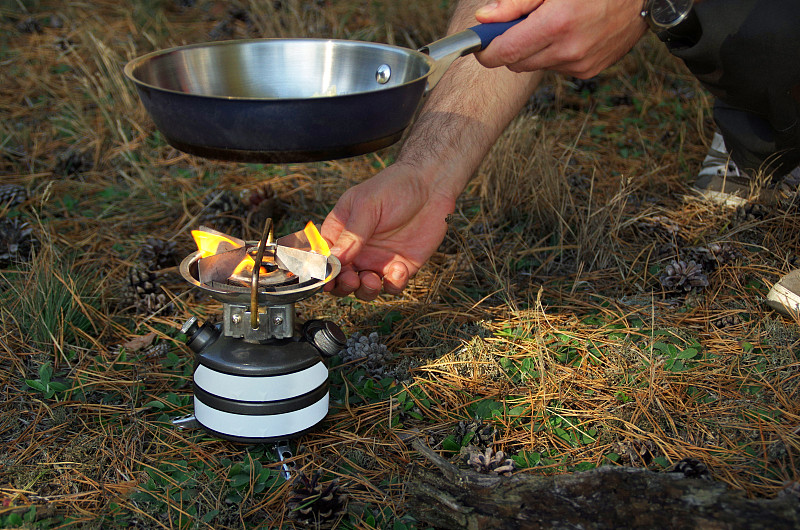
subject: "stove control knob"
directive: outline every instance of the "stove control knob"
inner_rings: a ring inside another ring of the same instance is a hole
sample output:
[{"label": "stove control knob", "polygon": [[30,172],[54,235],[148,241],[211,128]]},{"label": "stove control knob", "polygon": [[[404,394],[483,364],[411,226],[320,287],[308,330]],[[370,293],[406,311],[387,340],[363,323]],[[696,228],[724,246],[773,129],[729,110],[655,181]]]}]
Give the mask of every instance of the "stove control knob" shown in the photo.
[{"label": "stove control knob", "polygon": [[187,336],[187,337],[191,335],[196,331],[199,326],[197,323],[198,321],[197,317],[193,316],[187,320],[183,325],[180,330],[181,333]]},{"label": "stove control knob", "polygon": [[346,338],[342,330],[334,323],[330,321],[318,320],[311,320],[306,322],[303,328],[303,334],[307,341],[315,346],[324,357],[331,357],[340,352],[346,345]]},{"label": "stove control knob", "polygon": [[220,334],[219,330],[211,324],[207,322],[199,326],[196,317],[192,317],[184,323],[180,331],[186,335],[186,343],[194,352],[198,353],[208,345],[216,341]]}]

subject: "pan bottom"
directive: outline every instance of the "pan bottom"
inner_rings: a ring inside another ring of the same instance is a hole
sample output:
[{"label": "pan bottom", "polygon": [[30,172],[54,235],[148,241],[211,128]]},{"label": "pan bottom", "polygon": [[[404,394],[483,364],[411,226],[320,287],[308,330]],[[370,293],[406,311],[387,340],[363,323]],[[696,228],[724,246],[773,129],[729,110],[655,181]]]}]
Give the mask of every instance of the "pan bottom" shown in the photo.
[{"label": "pan bottom", "polygon": [[399,141],[403,134],[403,130],[388,136],[362,143],[343,146],[335,146],[316,149],[276,150],[248,150],[211,146],[207,146],[185,143],[165,135],[165,139],[170,145],[183,152],[193,155],[217,160],[254,163],[292,163],[311,162],[346,158],[370,153],[389,146]]}]

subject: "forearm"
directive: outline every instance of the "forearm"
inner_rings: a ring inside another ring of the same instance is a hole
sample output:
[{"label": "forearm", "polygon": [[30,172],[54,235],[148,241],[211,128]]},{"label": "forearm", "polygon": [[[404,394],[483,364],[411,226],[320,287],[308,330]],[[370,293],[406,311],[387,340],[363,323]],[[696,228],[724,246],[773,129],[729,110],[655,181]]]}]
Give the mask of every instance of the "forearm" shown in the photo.
[{"label": "forearm", "polygon": [[[471,54],[455,61],[429,96],[414,125],[397,160],[414,166],[426,183],[447,194],[454,199],[463,189],[493,144],[525,103],[541,79],[541,72],[514,73],[504,68],[488,69],[480,65]],[[485,0],[466,0],[459,3],[447,33],[454,33],[475,24],[474,12]]]}]

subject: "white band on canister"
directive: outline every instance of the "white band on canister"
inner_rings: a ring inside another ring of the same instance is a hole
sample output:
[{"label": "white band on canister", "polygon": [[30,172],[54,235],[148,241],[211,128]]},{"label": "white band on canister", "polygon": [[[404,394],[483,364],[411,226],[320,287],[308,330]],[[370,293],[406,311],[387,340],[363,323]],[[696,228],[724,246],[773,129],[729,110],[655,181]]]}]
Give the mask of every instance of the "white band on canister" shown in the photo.
[{"label": "white band on canister", "polygon": [[322,361],[306,369],[294,373],[271,376],[243,376],[226,374],[213,370],[202,364],[198,366],[194,374],[194,382],[203,390],[213,395],[232,400],[252,402],[267,402],[285,400],[306,394],[320,387],[327,380],[328,370]]},{"label": "white band on canister", "polygon": [[225,435],[247,438],[271,438],[291,435],[309,428],[315,425],[325,417],[328,411],[329,399],[328,392],[320,400],[302,409],[285,413],[269,415],[245,415],[226,412],[214,409],[205,404],[195,396],[194,401],[194,414],[199,423],[207,428]]}]

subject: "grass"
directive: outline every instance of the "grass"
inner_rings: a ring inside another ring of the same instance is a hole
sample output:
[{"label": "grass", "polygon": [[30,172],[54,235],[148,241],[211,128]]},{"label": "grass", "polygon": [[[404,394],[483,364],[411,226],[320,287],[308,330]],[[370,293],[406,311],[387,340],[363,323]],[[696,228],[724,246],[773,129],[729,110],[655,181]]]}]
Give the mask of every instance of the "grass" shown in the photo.
[{"label": "grass", "polygon": [[[718,208],[691,196],[689,186],[712,134],[711,98],[652,38],[593,81],[552,78],[501,137],[459,202],[444,243],[403,295],[368,303],[319,295],[297,305],[301,318],[329,318],[349,334],[378,332],[391,356],[381,369],[367,362],[331,361],[331,412],[321,427],[293,442],[295,470],[329,485],[335,478],[349,502],[338,524],[344,528],[413,528],[421,526],[404,509],[404,484],[410,466],[422,460],[406,442],[416,436],[453,459],[474,437],[458,426],[478,421],[496,430],[495,442],[524,473],[564,473],[617,464],[663,469],[686,456],[704,460],[715,478],[753,497],[772,497],[799,479],[799,323],[768,310],[762,301],[773,282],[798,264],[798,204],[761,205],[736,212]],[[212,32],[233,37],[302,35],[377,40],[415,48],[443,34],[448,3],[390,2],[239,2],[247,20],[232,16],[225,3],[211,1],[41,2],[0,2],[0,172],[3,182],[27,189],[25,203],[0,207],[0,217],[32,223],[38,241],[33,258],[0,262],[0,527],[57,528],[254,528],[293,527],[292,485],[282,480],[272,445],[248,446],[217,440],[200,431],[177,431],[169,421],[191,412],[192,358],[178,330],[189,315],[211,320],[221,315],[221,305],[188,290],[167,260],[155,268],[154,284],[172,303],[172,309],[136,311],[125,291],[131,269],[148,265],[143,249],[148,238],[174,242],[178,258],[192,251],[188,232],[203,218],[252,239],[259,235],[258,215],[272,215],[279,235],[297,230],[309,219],[320,222],[346,188],[373,175],[392,160],[396,148],[347,160],[281,166],[221,163],[182,155],[163,142],[120,72],[125,61],[156,48],[206,40]],[[670,261],[700,255],[714,244],[725,245],[730,259],[705,265],[709,286],[686,293],[668,290],[659,279]],[[208,211],[203,202],[225,190],[249,200],[226,212]],[[63,161],[72,152],[80,166],[68,172]],[[41,24],[38,33],[22,23],[32,17]]]},{"label": "grass", "polygon": [[101,331],[95,323],[99,308],[99,287],[91,273],[72,259],[55,256],[52,247],[44,246],[41,252],[35,254],[32,260],[16,270],[2,277],[9,287],[3,294],[3,320],[13,324],[15,328],[26,331],[23,337],[45,351],[51,348],[57,359],[64,359],[69,355],[65,349],[70,346],[84,347],[92,342],[91,337],[101,336]]}]

